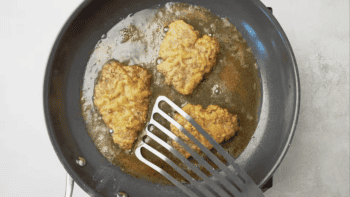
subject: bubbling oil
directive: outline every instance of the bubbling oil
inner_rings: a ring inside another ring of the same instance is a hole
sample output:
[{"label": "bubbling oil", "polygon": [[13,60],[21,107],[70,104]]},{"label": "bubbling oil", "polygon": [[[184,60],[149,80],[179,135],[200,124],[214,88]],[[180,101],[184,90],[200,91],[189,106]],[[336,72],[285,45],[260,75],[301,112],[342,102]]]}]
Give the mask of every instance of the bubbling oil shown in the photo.
[{"label": "bubbling oil", "polygon": [[[237,135],[222,144],[225,150],[229,152],[233,157],[238,157],[247,146],[257,126],[260,91],[260,80],[258,76],[258,69],[252,51],[234,25],[230,23],[228,19],[214,15],[208,10],[202,7],[179,3],[167,3],[164,7],[157,9],[146,9],[127,17],[114,26],[107,34],[103,34],[88,62],[85,73],[81,97],[82,113],[86,123],[88,132],[96,146],[103,156],[114,165],[119,166],[121,170],[135,177],[142,178],[156,183],[171,184],[167,179],[137,159],[134,153],[135,148],[141,143],[146,133],[145,128],[141,131],[133,149],[129,151],[121,150],[113,141],[110,133],[114,131],[107,127],[93,102],[94,88],[103,66],[110,61],[119,61],[128,66],[139,65],[149,70],[152,75],[151,82],[151,92],[147,121],[149,121],[154,104],[158,96],[163,95],[167,97],[177,105],[182,107],[188,103],[202,105],[205,109],[210,105],[214,104],[226,109],[233,114],[237,114],[240,121],[240,128]],[[211,72],[205,75],[203,80],[190,95],[179,94],[173,87],[166,84],[164,76],[157,70],[157,65],[163,61],[158,55],[161,43],[169,29],[167,25],[176,20],[183,20],[194,27],[194,29],[200,32],[200,37],[207,35],[215,37],[220,44],[220,52],[217,57],[217,63],[213,68]],[[145,150],[144,155],[150,158],[157,164],[164,165],[161,161]],[[199,178],[191,172],[180,162],[170,155],[166,155],[176,161],[178,165],[186,170],[194,177]],[[154,129],[155,134],[160,135],[169,143],[171,141],[158,130]],[[186,182],[181,176],[175,176],[179,181]],[[148,139],[149,143],[159,147],[154,141]],[[169,124],[164,120],[163,125],[169,128]],[[170,111],[169,115],[174,115],[175,111]]]}]

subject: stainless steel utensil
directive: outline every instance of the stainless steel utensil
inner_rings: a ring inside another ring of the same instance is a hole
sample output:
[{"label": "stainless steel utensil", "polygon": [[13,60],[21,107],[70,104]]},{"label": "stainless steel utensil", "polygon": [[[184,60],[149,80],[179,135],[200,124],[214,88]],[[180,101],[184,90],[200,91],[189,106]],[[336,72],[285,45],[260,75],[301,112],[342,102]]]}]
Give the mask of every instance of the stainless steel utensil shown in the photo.
[{"label": "stainless steel utensil", "polygon": [[[202,181],[198,181],[194,179],[182,169],[161,153],[147,144],[145,142],[136,149],[136,156],[142,161],[164,176],[183,191],[190,196],[203,196],[212,197],[217,196],[228,197],[233,196],[238,197],[243,196],[252,197],[250,196],[257,197],[264,196],[261,190],[244,170],[242,170],[240,166],[235,163],[235,159],[228,154],[212,137],[208,134],[186,113],[174,103],[165,96],[159,96],[156,101],[152,112],[152,116],[149,123],[146,128],[148,136],[168,150],[177,157],[194,172],[204,180]],[[162,100],[168,104],[180,114],[198,130],[213,146],[226,160],[227,164],[223,163],[215,156],[183,127],[172,118],[159,108],[159,104]],[[205,154],[209,158],[218,166],[220,170],[216,170],[201,157],[190,148],[179,138],[155,120],[153,115],[158,114],[174,125],[194,142]],[[188,187],[175,179],[165,171],[143,157],[141,151],[142,148],[147,149],[164,161],[172,167],[192,184],[193,184],[198,191],[192,190]],[[197,160],[199,164],[206,168],[213,176],[209,177],[200,170],[184,157],[174,148],[151,132],[149,128],[153,125],[156,127],[182,146]]]}]

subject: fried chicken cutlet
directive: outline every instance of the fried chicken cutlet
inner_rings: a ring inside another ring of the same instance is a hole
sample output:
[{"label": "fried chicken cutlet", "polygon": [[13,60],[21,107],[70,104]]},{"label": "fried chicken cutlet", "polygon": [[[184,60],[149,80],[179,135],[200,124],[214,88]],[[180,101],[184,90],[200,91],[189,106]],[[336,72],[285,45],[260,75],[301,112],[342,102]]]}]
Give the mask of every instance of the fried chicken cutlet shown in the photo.
[{"label": "fried chicken cutlet", "polygon": [[203,78],[203,75],[210,72],[216,62],[216,56],[220,49],[219,43],[215,38],[205,35],[198,39],[199,32],[195,31],[193,27],[182,20],[178,20],[173,22],[169,25],[169,29],[160,47],[159,55],[164,61],[157,66],[157,70],[165,76],[165,80],[168,85],[173,85],[178,92],[185,95],[191,94],[195,88]]},{"label": "fried chicken cutlet", "polygon": [[105,123],[108,127],[114,130],[113,137],[114,143],[118,144],[122,149],[129,150],[131,149],[137,137],[138,133],[144,126],[149,103],[149,96],[151,95],[150,84],[150,80],[151,76],[146,69],[140,66],[126,66],[117,62],[114,62],[107,64],[103,67],[101,76],[98,83],[95,88],[95,97],[94,102],[102,115]]},{"label": "fried chicken cutlet", "polygon": [[[233,115],[229,113],[227,109],[223,109],[217,105],[210,105],[206,110],[200,105],[196,105],[188,104],[181,109],[184,111],[194,119],[208,134],[212,136],[214,140],[220,143],[233,137],[238,129],[239,129],[239,125],[237,115]],[[179,114],[175,114],[174,119],[206,147],[210,150],[213,146],[200,133],[184,118]],[[193,143],[190,139],[175,126],[172,124],[170,124],[171,130],[175,135],[179,137],[193,150],[197,153],[201,152],[200,148]],[[181,145],[174,141],[172,141],[172,146],[176,149],[186,158],[191,156]]]}]

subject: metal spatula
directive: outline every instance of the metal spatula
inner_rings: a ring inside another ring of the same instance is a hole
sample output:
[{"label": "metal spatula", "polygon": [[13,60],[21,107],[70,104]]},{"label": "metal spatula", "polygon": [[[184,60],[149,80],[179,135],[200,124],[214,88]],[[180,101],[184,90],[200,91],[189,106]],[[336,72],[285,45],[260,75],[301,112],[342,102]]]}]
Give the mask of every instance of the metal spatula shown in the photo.
[{"label": "metal spatula", "polygon": [[[185,112],[165,96],[159,96],[156,101],[153,109],[151,119],[146,129],[147,131],[147,136],[151,138],[169,151],[178,158],[204,181],[198,181],[193,178],[187,173],[168,158],[158,151],[146,143],[144,143],[136,149],[136,157],[164,176],[188,195],[192,197],[202,197],[200,196],[213,197],[217,196],[226,197],[239,197],[243,196],[252,197],[257,197],[264,196],[261,190],[254,182],[247,173],[236,164],[234,159],[206,132]],[[222,163],[218,158],[186,130],[181,125],[159,108],[159,103],[162,101],[166,102],[198,130],[228,162],[227,164]],[[182,132],[190,138],[201,150],[205,155],[219,167],[220,171],[216,170],[201,157],[190,148],[179,138],[155,120],[153,115],[157,113],[163,117],[178,128]],[[150,151],[172,167],[192,184],[199,191],[194,191],[178,181],[165,171],[156,165],[144,158],[141,152],[142,147]],[[150,126],[153,125],[184,147],[186,151],[190,153],[198,163],[204,167],[209,172],[213,175],[211,178],[206,175],[170,145],[158,137],[150,131]]]}]

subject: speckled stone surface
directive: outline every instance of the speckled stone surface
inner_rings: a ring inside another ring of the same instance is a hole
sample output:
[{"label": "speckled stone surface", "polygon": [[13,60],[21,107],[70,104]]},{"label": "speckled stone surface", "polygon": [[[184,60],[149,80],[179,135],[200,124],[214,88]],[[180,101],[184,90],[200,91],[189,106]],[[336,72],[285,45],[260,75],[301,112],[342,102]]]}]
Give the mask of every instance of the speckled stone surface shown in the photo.
[{"label": "speckled stone surface", "polygon": [[298,124],[292,144],[287,154],[274,176],[274,186],[264,194],[269,197],[316,196],[320,197],[339,196],[349,196],[349,75],[349,0],[335,1],[324,0],[318,1],[288,0],[290,1],[262,0],[265,5],[273,8],[273,13],[283,28],[292,46],[297,62],[299,71],[301,88],[301,104]]},{"label": "speckled stone surface", "polygon": [[[265,197],[349,197],[349,54],[349,0],[261,0],[265,5],[273,8],[273,13],[283,28],[293,48],[299,69],[301,88],[301,101],[299,121],[293,141],[287,154],[274,175],[273,187],[265,193]],[[53,197],[60,197],[64,195],[65,187],[66,172],[56,155],[48,137],[43,112],[42,96],[44,73],[49,53],[60,29],[70,15],[82,1],[78,0],[62,0],[58,1],[36,0],[14,0],[10,1],[0,1],[0,39],[1,43],[0,52],[1,56],[0,89],[0,196]],[[73,197],[85,197],[89,195],[75,184]]]}]

